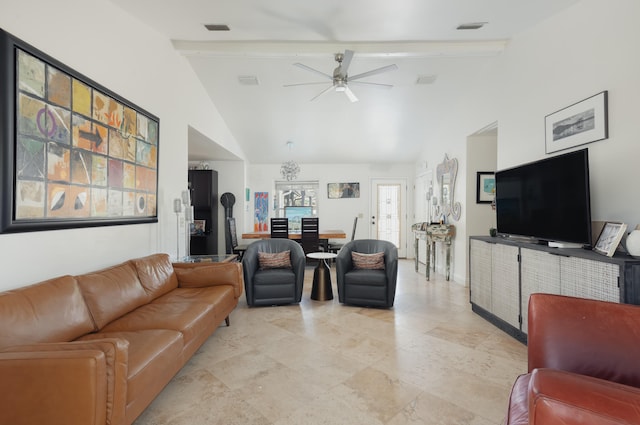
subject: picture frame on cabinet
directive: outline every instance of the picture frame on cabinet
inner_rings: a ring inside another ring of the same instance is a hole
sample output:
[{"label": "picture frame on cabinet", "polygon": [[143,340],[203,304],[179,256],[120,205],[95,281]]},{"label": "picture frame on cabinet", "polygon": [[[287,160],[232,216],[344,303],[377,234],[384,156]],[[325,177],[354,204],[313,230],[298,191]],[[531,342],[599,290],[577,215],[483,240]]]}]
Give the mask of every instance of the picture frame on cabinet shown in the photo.
[{"label": "picture frame on cabinet", "polygon": [[0,233],[8,233],[157,222],[159,118],[141,108],[27,43],[0,29],[0,112],[0,155],[3,172],[0,178]]},{"label": "picture frame on cabinet", "polygon": [[546,116],[545,121],[545,146],[547,154],[608,138],[608,91],[604,91]]},{"label": "picture frame on cabinet", "polygon": [[616,250],[626,230],[627,226],[625,223],[617,222],[605,222],[601,232],[595,245],[592,250],[605,256],[612,257]]}]

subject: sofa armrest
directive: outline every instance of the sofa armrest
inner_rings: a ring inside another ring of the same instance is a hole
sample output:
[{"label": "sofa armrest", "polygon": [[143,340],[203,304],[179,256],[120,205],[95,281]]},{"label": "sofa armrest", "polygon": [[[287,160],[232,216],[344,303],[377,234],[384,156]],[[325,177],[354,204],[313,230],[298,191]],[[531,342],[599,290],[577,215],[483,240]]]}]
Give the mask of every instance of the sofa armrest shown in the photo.
[{"label": "sofa armrest", "polygon": [[115,338],[105,338],[99,340],[36,344],[10,347],[0,352],[0,423],[25,424],[37,423],[62,424],[119,424],[124,422],[127,396],[128,341]]},{"label": "sofa armrest", "polygon": [[532,374],[529,386],[529,424],[560,425],[599,424],[603,425],[640,423],[640,389],[599,379],[557,370],[545,369],[536,369]]},{"label": "sofa armrest", "polygon": [[528,367],[530,372],[537,368],[552,368],[595,377],[640,388],[640,346],[637,342],[640,338],[640,307],[637,306],[548,294],[534,294],[530,296],[529,307],[528,350]]},{"label": "sofa armrest", "polygon": [[220,285],[231,285],[234,289],[234,294],[237,299],[241,296],[243,288],[242,265],[239,263],[174,263],[173,266],[178,279],[178,283],[179,287],[202,287]]},{"label": "sofa armrest", "polygon": [[21,424],[66,424],[70,425],[97,424],[106,424],[106,363],[103,352],[96,350],[79,350],[74,352],[0,353],[0,419],[0,423],[16,425]]}]

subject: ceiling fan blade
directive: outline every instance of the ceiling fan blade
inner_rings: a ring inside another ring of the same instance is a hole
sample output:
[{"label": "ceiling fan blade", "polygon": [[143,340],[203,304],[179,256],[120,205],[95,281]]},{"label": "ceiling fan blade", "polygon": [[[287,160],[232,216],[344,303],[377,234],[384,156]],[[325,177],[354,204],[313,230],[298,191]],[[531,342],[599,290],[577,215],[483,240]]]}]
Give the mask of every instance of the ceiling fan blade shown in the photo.
[{"label": "ceiling fan blade", "polygon": [[326,93],[333,89],[334,87],[335,86],[331,85],[310,100],[311,101],[313,101],[321,96]]},{"label": "ceiling fan blade", "polygon": [[345,86],[345,93],[351,102],[358,102],[358,98],[355,95],[350,89],[349,87]]},{"label": "ceiling fan blade", "polygon": [[322,84],[324,85],[328,83],[325,81],[322,82],[308,82],[302,83],[288,84],[284,84],[283,87],[304,86],[302,85],[315,85]]},{"label": "ceiling fan blade", "polygon": [[347,75],[348,69],[354,55],[354,51],[350,50],[345,50],[344,55],[343,53],[342,68],[342,73],[343,75]]},{"label": "ceiling fan blade", "polygon": [[301,63],[294,63],[293,65],[308,71],[311,72],[315,73],[327,79],[332,80],[333,80],[333,77],[327,74],[310,67]]},{"label": "ceiling fan blade", "polygon": [[373,86],[384,89],[391,89],[394,85],[369,82],[359,81],[350,81],[349,84],[356,85],[364,85]]},{"label": "ceiling fan blade", "polygon": [[398,69],[397,65],[395,64],[391,64],[393,65],[388,65],[383,67],[372,70],[353,76],[349,76],[349,81],[366,77],[373,75],[379,74],[385,72]]}]

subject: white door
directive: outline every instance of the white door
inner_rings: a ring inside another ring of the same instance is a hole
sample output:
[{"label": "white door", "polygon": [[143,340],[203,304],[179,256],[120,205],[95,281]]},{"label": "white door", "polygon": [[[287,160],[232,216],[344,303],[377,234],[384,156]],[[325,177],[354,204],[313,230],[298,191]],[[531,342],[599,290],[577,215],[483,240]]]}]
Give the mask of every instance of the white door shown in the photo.
[{"label": "white door", "polygon": [[406,249],[407,245],[406,234],[406,222],[407,184],[405,179],[372,179],[371,189],[372,187],[370,223],[370,234],[373,239],[387,240],[395,244],[398,248],[398,255],[402,258],[406,258]]}]

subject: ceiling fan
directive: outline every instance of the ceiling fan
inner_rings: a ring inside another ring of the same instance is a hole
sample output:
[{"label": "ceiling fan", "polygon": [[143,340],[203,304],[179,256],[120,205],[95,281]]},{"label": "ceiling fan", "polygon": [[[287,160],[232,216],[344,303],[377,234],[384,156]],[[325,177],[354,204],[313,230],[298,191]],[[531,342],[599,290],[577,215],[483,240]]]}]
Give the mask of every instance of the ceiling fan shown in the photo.
[{"label": "ceiling fan", "polygon": [[[396,64],[389,65],[352,76],[348,76],[348,69],[354,54],[353,50],[345,50],[345,53],[336,53],[334,56],[338,65],[334,70],[332,76],[300,63],[296,63],[293,65],[321,76],[326,79],[332,81],[331,85],[310,100],[312,101],[333,89],[335,92],[344,92],[351,102],[357,102],[358,99],[349,87],[348,84],[355,84],[375,86],[381,88],[390,89],[393,85],[360,81],[353,81],[363,78],[389,71],[394,70],[398,68]],[[326,80],[322,82],[314,82],[291,84],[283,85],[287,87],[305,85],[326,84]]]}]

